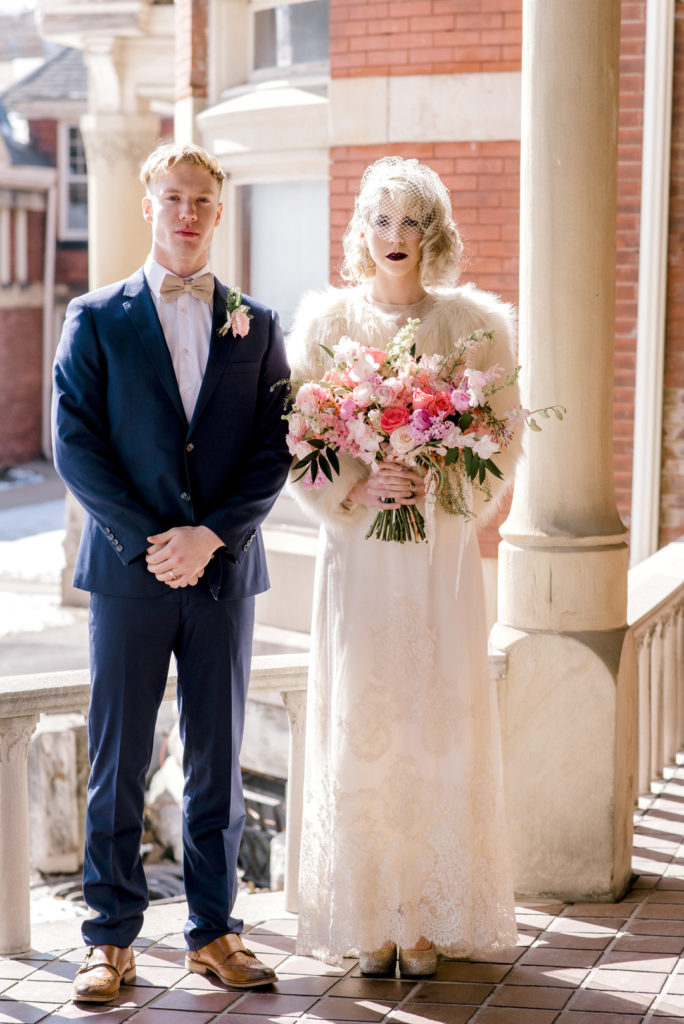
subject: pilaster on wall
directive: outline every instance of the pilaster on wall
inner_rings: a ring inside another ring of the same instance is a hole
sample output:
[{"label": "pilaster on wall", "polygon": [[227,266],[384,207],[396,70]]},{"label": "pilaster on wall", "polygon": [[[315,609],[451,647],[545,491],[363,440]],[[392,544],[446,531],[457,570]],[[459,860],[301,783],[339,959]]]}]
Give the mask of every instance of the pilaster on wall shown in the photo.
[{"label": "pilaster on wall", "polygon": [[682,260],[682,239],[684,235],[684,6],[679,2],[675,9],[675,26],[672,137],[669,227],[669,243],[665,357],[665,386],[663,416],[663,456],[661,472],[660,531],[659,544],[663,545],[684,535],[684,264]]}]

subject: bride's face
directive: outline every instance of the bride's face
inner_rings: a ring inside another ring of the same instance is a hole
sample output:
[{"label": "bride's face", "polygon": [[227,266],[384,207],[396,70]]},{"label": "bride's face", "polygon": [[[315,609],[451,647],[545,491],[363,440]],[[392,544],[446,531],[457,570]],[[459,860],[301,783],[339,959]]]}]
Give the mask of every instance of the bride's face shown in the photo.
[{"label": "bride's face", "polygon": [[394,278],[411,277],[419,277],[420,249],[422,230],[420,225],[407,206],[385,196],[379,203],[370,217],[364,236],[365,241],[376,268],[376,273]]}]

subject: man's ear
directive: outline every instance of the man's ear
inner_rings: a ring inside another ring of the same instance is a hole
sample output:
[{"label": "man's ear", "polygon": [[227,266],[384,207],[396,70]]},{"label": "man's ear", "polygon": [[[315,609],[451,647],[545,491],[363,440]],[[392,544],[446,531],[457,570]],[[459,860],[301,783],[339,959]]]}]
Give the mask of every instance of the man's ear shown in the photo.
[{"label": "man's ear", "polygon": [[217,213],[215,223],[216,227],[219,223],[222,215],[223,209],[223,202],[219,202],[217,209]]},{"label": "man's ear", "polygon": [[142,200],[142,208],[143,216],[145,220],[151,223],[153,218],[151,198],[149,196],[145,196]]}]

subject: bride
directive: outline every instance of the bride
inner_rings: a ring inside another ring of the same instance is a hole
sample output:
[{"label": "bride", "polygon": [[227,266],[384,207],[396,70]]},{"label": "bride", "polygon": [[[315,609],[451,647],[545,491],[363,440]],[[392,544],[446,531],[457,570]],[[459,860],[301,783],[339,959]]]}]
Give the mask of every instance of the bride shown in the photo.
[{"label": "bride", "polygon": [[[517,942],[507,849],[496,694],[488,674],[487,637],[481,565],[475,527],[467,518],[437,510],[432,558],[427,544],[383,542],[364,538],[378,510],[425,502],[424,482],[419,472],[385,461],[371,474],[364,463],[342,455],[340,476],[308,491],[302,482],[290,484],[296,498],[321,526],[315,580],[307,716],[307,740],[300,882],[298,951],[336,964],[350,950],[358,951],[363,973],[394,973],[397,957],[402,975],[433,974],[439,954],[450,957],[484,955]],[[491,343],[468,350],[465,361],[476,369],[498,364],[510,373],[515,368],[515,322],[512,307],[471,285],[454,288],[462,249],[447,190],[435,172],[414,160],[386,157],[367,168],[344,240],[344,275],[354,286],[304,296],[287,346],[295,384],[321,377],[331,362],[321,346],[333,347],[345,334],[361,344],[381,349],[410,317],[420,320],[415,336],[417,354],[446,353],[477,329],[494,331]],[[493,480],[491,502],[474,501],[479,522],[492,512],[512,479],[519,439],[494,458],[506,481]],[[493,395],[491,405],[500,416],[517,403],[517,386],[512,384]]]}]

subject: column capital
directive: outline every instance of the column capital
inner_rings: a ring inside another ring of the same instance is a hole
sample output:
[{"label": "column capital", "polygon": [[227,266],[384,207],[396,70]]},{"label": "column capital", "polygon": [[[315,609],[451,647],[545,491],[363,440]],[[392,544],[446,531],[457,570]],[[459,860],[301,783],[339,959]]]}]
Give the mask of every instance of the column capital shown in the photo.
[{"label": "column capital", "polygon": [[27,758],[29,745],[36,725],[38,721],[38,715],[31,715],[1,719],[0,724],[0,763],[16,763]]}]

